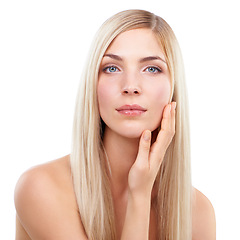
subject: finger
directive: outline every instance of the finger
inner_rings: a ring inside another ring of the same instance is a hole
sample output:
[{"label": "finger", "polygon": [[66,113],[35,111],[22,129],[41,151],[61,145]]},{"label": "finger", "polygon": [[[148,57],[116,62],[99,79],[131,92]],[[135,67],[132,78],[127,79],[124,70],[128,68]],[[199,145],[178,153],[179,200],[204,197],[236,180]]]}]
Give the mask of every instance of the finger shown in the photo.
[{"label": "finger", "polygon": [[151,157],[160,160],[162,160],[167,149],[175,133],[175,111],[176,103],[170,103],[172,104],[168,104],[164,109],[163,116],[161,124],[161,129],[158,134],[156,141],[153,145],[151,149]]},{"label": "finger", "polygon": [[149,130],[145,130],[142,135],[140,139],[139,146],[138,154],[136,160],[135,164],[139,164],[139,166],[144,166],[149,164],[149,160],[148,162],[150,149],[151,141],[151,131]]},{"label": "finger", "polygon": [[161,125],[161,129],[158,135],[157,140],[157,142],[160,138],[161,140],[164,136],[167,140],[168,137],[173,137],[173,136],[175,133],[175,122],[176,102],[171,102],[173,103],[168,104],[164,110],[163,117]]},{"label": "finger", "polygon": [[164,130],[168,131],[168,130],[171,126],[170,122],[171,122],[173,112],[175,111],[173,111],[174,107],[173,109],[174,105],[173,107],[171,102],[170,104],[166,105],[165,109],[164,107],[162,122],[161,120],[161,131],[166,131]]},{"label": "finger", "polygon": [[176,111],[176,102],[172,102],[171,105],[171,128],[173,131],[175,135],[175,125]]}]

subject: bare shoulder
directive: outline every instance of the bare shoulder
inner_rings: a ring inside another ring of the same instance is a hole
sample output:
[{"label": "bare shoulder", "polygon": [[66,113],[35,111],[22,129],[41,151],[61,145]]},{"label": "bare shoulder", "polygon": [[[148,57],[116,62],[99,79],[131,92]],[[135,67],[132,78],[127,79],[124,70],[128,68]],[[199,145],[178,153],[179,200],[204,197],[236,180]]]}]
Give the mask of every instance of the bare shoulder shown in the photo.
[{"label": "bare shoulder", "polygon": [[23,235],[28,236],[32,239],[78,239],[76,238],[84,239],[83,230],[79,214],[72,183],[70,167],[70,159],[69,155],[62,158],[34,167],[22,174],[16,185],[15,192],[15,205],[17,213],[16,236],[16,240],[28,239],[26,238],[22,238]]},{"label": "bare shoulder", "polygon": [[193,221],[193,240],[215,240],[216,238],[216,225],[215,214],[214,209],[211,203],[207,197],[197,189],[193,188],[193,211],[192,215]]}]

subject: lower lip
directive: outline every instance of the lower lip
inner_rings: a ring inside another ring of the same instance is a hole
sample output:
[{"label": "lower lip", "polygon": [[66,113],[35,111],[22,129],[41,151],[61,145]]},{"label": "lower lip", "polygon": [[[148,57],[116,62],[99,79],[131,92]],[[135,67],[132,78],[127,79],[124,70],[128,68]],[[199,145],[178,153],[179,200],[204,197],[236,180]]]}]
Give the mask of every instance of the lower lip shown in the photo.
[{"label": "lower lip", "polygon": [[142,110],[118,110],[119,113],[123,115],[130,116],[139,116],[143,114],[144,113],[146,112]]}]

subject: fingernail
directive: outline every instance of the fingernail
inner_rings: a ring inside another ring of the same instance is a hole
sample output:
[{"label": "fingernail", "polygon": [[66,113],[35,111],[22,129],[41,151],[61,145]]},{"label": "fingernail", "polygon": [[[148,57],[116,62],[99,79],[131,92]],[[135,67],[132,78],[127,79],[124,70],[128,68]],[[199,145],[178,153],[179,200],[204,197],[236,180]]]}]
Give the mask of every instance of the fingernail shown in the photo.
[{"label": "fingernail", "polygon": [[169,112],[171,112],[171,108],[172,108],[171,104],[169,104]]},{"label": "fingernail", "polygon": [[176,109],[176,102],[173,102],[173,108]]},{"label": "fingernail", "polygon": [[149,130],[146,130],[144,133],[143,137],[145,141],[149,141],[150,139],[150,134],[151,134]]}]

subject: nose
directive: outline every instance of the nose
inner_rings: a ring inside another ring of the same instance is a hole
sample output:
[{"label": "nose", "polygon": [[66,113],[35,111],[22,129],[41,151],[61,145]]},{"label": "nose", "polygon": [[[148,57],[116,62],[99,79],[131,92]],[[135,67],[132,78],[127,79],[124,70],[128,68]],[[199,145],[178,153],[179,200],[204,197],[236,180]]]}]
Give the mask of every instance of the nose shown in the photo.
[{"label": "nose", "polygon": [[142,90],[140,86],[141,84],[140,76],[139,76],[135,73],[127,73],[129,74],[125,74],[125,75],[122,82],[123,82],[122,91],[121,90],[122,95],[132,95],[136,96],[141,94],[142,92]]},{"label": "nose", "polygon": [[122,95],[140,95],[141,93],[141,91],[139,87],[128,86],[128,87],[123,88],[122,91]]}]

